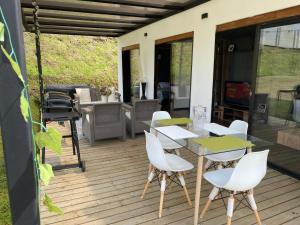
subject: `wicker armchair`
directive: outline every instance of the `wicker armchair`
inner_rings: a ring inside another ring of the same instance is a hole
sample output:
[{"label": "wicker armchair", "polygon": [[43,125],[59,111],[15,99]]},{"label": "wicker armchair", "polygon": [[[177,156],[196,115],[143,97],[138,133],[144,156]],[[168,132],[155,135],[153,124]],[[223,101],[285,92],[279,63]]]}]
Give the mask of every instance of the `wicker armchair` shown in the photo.
[{"label": "wicker armchair", "polygon": [[134,101],[132,105],[124,104],[123,106],[126,112],[126,127],[132,138],[135,138],[135,134],[145,132],[143,131],[148,129],[148,128],[144,123],[143,125],[142,121],[151,120],[152,116],[155,111],[159,111],[161,107],[160,106],[157,99],[153,100],[140,100]]},{"label": "wicker armchair", "polygon": [[97,140],[113,138],[118,137],[125,141],[126,137],[125,116],[123,106],[122,108],[122,103],[116,102],[106,103],[94,104],[93,106],[82,108],[82,128],[84,136],[88,139],[91,145],[94,145]]}]

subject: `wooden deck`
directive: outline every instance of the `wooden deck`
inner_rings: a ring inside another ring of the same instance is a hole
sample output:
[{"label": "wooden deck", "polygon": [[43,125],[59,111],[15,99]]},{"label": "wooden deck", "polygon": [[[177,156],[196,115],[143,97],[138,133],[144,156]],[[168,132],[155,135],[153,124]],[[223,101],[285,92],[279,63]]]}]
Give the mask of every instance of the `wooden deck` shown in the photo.
[{"label": "wooden deck", "polygon": [[[55,172],[56,176],[45,190],[64,211],[64,216],[57,216],[49,212],[42,206],[41,211],[42,224],[69,225],[83,224],[94,225],[105,225],[109,224],[122,225],[133,225],[137,224],[150,225],[156,224],[191,225],[193,220],[193,209],[188,206],[182,190],[174,184],[166,191],[163,217],[158,220],[159,190],[157,183],[153,183],[146,194],[145,199],[141,201],[140,196],[147,178],[148,162],[145,150],[144,136],[139,136],[135,139],[129,139],[125,142],[116,140],[103,141],[92,147],[84,140],[80,142],[82,157],[86,162],[87,170],[84,174],[79,168]],[[265,179],[255,190],[255,196],[263,224],[276,225],[282,224],[289,225],[295,225],[300,224],[300,181],[273,170],[269,169]],[[201,225],[213,225],[226,224],[226,212],[221,200],[213,202]],[[255,224],[255,217],[248,208],[241,206],[234,213],[233,224],[244,225]],[[76,157],[72,156],[71,142],[67,139],[64,143],[64,156],[60,159],[47,153],[47,162],[52,164],[76,162]],[[194,198],[196,173],[195,169],[185,175],[186,182],[192,199]],[[202,188],[201,211],[212,186],[204,182]],[[196,165],[195,155],[184,150],[182,156]]]}]

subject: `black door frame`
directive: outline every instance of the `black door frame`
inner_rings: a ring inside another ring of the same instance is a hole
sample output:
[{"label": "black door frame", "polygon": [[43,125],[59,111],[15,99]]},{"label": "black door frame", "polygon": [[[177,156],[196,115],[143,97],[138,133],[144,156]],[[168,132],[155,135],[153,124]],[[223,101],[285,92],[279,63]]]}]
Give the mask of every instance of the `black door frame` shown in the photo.
[{"label": "black door frame", "polygon": [[123,94],[123,101],[128,103],[131,102],[131,75],[130,52],[131,50],[140,49],[139,44],[136,44],[132,45],[125,47],[122,48],[122,76]]}]

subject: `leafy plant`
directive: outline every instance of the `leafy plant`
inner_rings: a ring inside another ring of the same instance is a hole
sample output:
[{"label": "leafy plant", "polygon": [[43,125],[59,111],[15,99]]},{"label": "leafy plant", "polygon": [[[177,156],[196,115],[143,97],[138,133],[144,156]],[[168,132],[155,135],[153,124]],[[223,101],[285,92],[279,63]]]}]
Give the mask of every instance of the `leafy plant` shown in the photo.
[{"label": "leafy plant", "polygon": [[46,128],[48,129],[44,132],[40,132],[35,135],[35,141],[37,145],[40,149],[46,147],[52,150],[58,155],[60,156],[62,153],[61,145],[62,137],[62,136],[56,129],[52,128]]},{"label": "leafy plant", "polygon": [[112,94],[112,90],[110,88],[106,87],[100,87],[100,94],[104,96],[108,96]]},{"label": "leafy plant", "polygon": [[50,198],[49,197],[46,193],[45,195],[45,199],[44,197],[43,203],[48,209],[51,212],[58,213],[56,214],[63,215],[63,211],[53,203],[52,199]]}]

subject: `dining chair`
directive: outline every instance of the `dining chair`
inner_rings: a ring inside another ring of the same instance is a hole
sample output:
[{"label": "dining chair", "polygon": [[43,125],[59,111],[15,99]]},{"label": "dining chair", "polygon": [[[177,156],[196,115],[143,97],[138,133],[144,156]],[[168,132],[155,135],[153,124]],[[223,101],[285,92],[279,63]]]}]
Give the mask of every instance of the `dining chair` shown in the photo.
[{"label": "dining chair", "polygon": [[151,127],[155,127],[155,121],[165,119],[171,119],[171,118],[170,114],[166,111],[157,111],[153,113],[152,118],[151,124],[150,133],[155,134],[158,138],[160,142],[162,145],[163,149],[170,153],[169,151],[170,151],[174,150],[177,155],[180,155],[180,153],[179,149],[183,147],[182,146],[164,135],[155,131],[156,130]]},{"label": "dining chair", "polygon": [[212,171],[206,172],[203,176],[206,180],[214,186],[214,187],[209,196],[206,204],[199,218],[203,218],[211,203],[217,196],[221,191],[220,189],[224,189],[230,192],[230,196],[228,200],[227,209],[227,225],[231,224],[234,208],[234,203],[235,199],[234,196],[241,193],[245,198],[247,194],[248,201],[256,217],[257,223],[260,225],[262,224],[258,213],[257,206],[255,202],[253,194],[253,190],[261,181],[265,175],[267,170],[267,159],[269,150],[263,150],[265,151],[255,152],[249,153],[242,157],[235,168],[228,168]]},{"label": "dining chair", "polygon": [[[237,160],[238,160],[244,156],[246,152],[246,149],[242,149],[240,150],[223,153],[215,154],[209,154],[209,150],[207,150],[207,152],[208,154],[204,157],[208,160],[205,165],[205,170],[206,170],[214,163],[218,165],[218,168],[221,168],[226,164],[230,162],[234,162]],[[244,121],[238,120],[236,120],[232,122],[229,127],[232,130],[238,131],[236,132],[242,134],[247,135],[248,127],[248,123]]]},{"label": "dining chair", "polygon": [[[155,176],[158,181],[159,181],[161,194],[160,195],[159,214],[159,218],[161,218],[162,214],[164,195],[166,188],[173,182],[179,185],[183,188],[185,195],[190,206],[192,205],[185,182],[182,172],[184,172],[193,169],[194,165],[177,155],[173,154],[165,153],[163,148],[158,138],[154,134],[144,131],[146,138],[146,149],[148,158],[152,167],[150,172],[141,197],[143,199],[150,183],[151,183]],[[172,176],[168,176],[167,172],[172,172]],[[168,184],[167,186],[167,180],[169,180]]]}]

